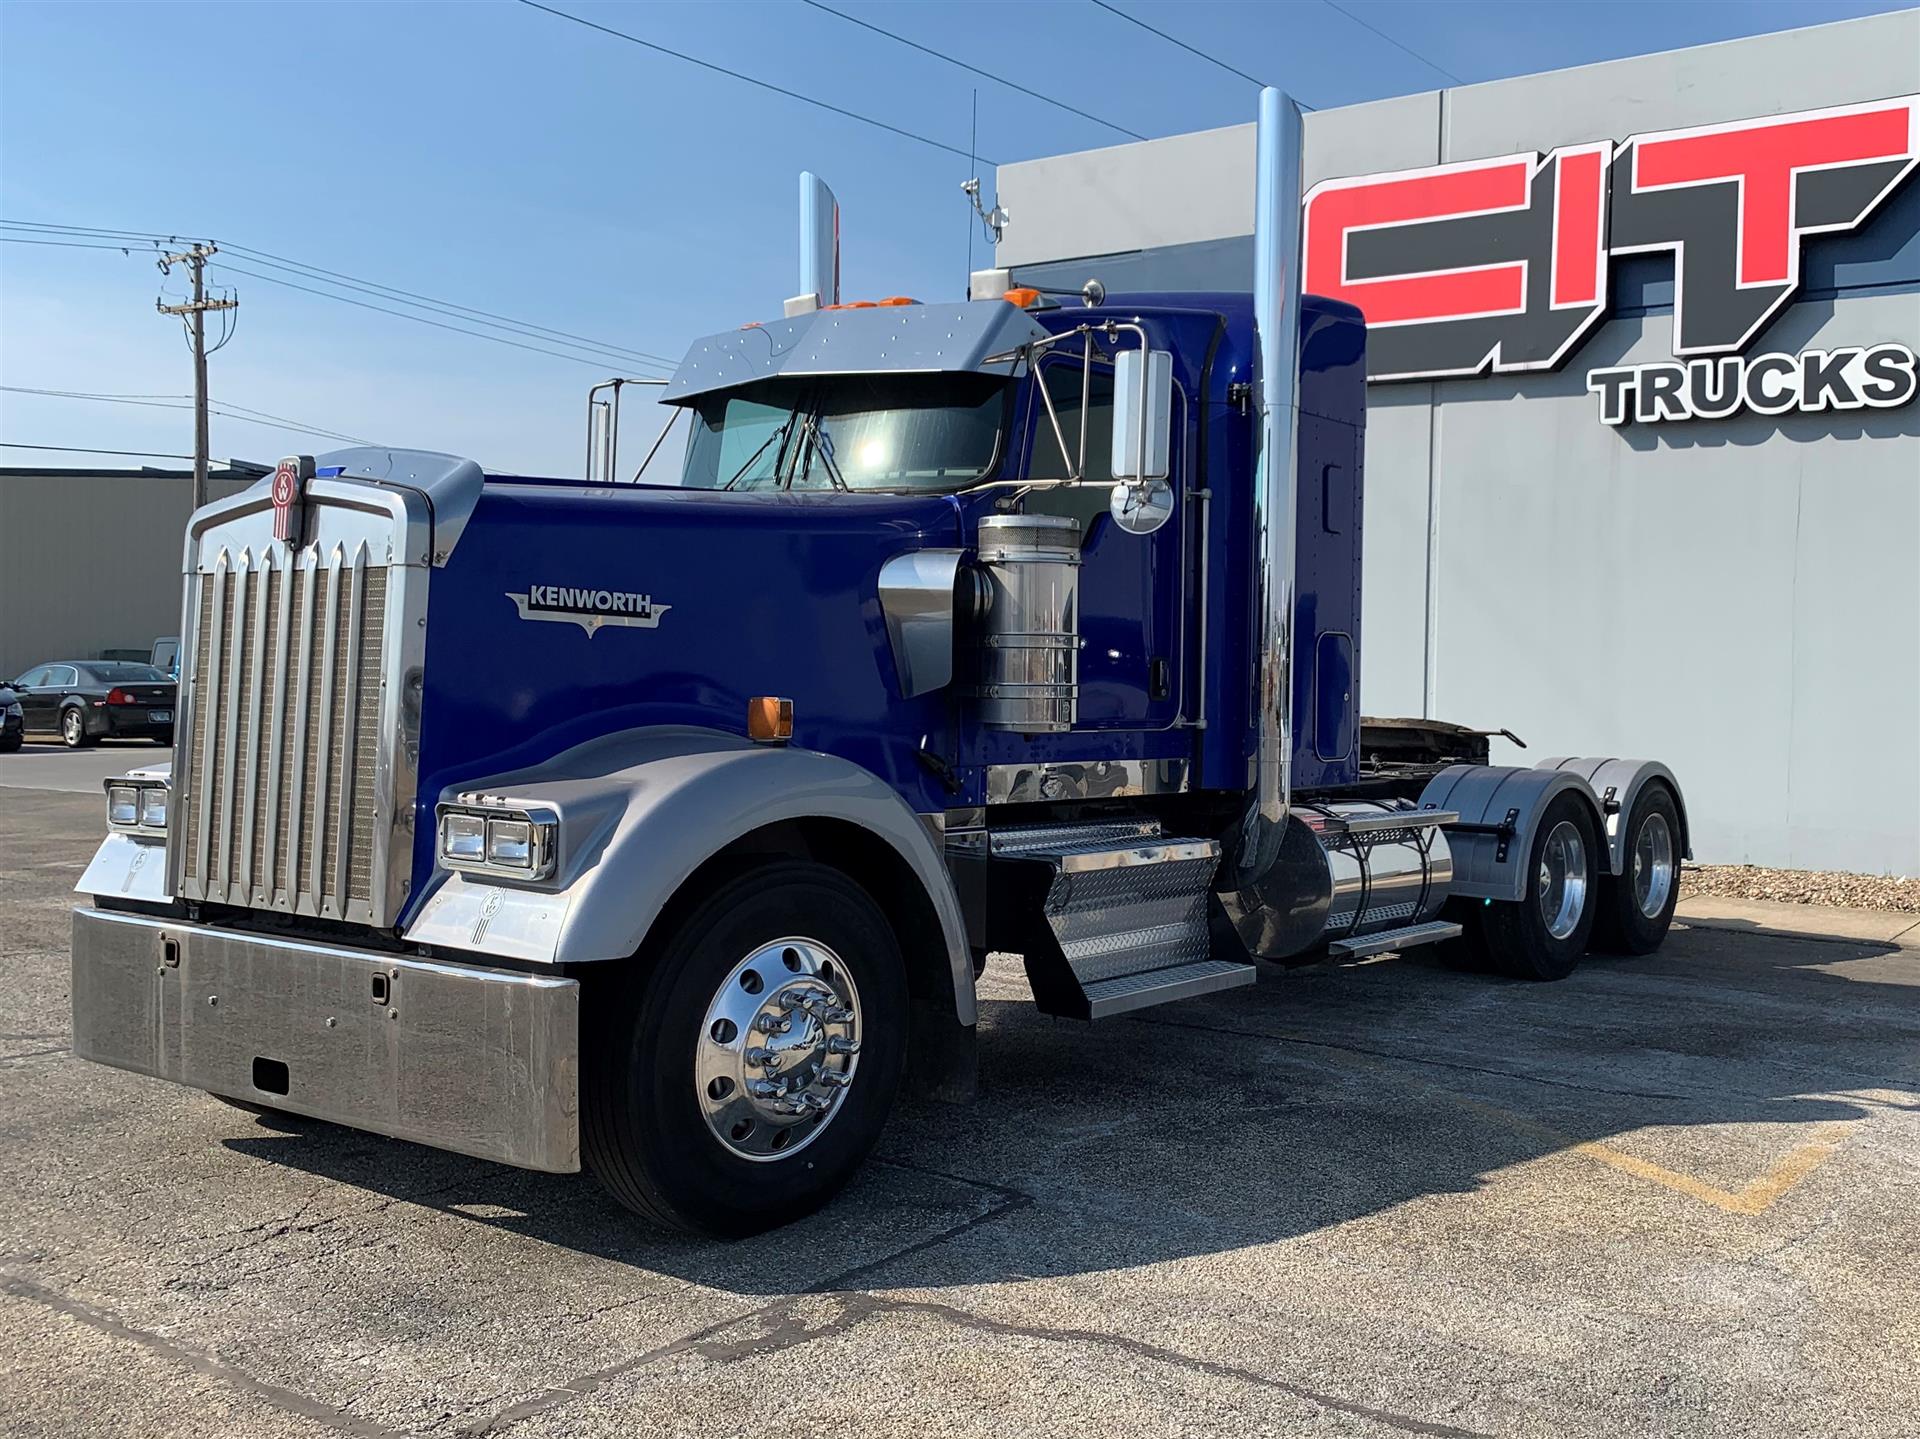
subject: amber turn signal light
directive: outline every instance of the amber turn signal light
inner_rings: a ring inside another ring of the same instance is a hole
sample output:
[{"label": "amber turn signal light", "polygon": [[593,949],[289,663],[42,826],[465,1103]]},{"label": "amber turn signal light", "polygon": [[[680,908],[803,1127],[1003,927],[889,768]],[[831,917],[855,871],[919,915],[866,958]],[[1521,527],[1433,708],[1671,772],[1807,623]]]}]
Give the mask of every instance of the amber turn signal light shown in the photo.
[{"label": "amber turn signal light", "polygon": [[1025,308],[1038,303],[1041,298],[1040,290],[1033,288],[1010,288],[1003,297],[1005,301],[1018,307]]},{"label": "amber turn signal light", "polygon": [[758,696],[750,699],[747,710],[747,727],[749,738],[759,742],[783,742],[791,739],[793,728],[793,704],[790,699],[771,696]]}]

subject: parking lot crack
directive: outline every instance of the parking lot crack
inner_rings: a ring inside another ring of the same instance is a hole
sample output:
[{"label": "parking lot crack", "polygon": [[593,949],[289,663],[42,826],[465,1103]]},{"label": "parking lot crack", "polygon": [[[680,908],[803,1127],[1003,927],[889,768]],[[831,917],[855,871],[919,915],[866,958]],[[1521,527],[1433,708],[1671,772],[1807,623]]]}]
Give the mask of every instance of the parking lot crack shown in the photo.
[{"label": "parking lot crack", "polygon": [[95,1307],[16,1275],[0,1276],[0,1292],[35,1303],[117,1340],[133,1343],[197,1375],[265,1403],[285,1413],[308,1419],[336,1432],[371,1439],[398,1439],[410,1433],[356,1416],[292,1390],[257,1379],[213,1357],[175,1343],[164,1336],[127,1323]]},{"label": "parking lot crack", "polygon": [[809,1322],[801,1307],[808,1301],[799,1297],[720,1327],[724,1330],[758,1318],[766,1327],[748,1338],[695,1337],[678,1346],[714,1363],[734,1363],[844,1334],[872,1317],[893,1314],[916,1314],[980,1334],[1104,1348],[1150,1362],[1287,1394],[1318,1408],[1366,1420],[1398,1432],[1442,1439],[1488,1439],[1482,1432],[1435,1423],[1362,1404],[1243,1367],[1196,1356],[1130,1336],[1089,1329],[1032,1325],[999,1319],[934,1301],[898,1298],[862,1291],[832,1295],[838,1310],[823,1322]]}]

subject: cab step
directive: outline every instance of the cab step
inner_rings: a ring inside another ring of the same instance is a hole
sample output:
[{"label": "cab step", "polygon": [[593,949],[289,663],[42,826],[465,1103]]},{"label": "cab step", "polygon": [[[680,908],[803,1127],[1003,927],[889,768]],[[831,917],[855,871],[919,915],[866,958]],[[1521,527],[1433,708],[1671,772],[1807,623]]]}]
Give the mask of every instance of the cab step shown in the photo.
[{"label": "cab step", "polygon": [[1038,1008],[1048,1014],[1091,1020],[1253,982],[1253,965],[1212,957],[1209,904],[1221,847],[1213,839],[1165,836],[1156,821],[1041,827],[992,833],[987,843],[989,903],[1001,921],[996,927],[1002,947],[1022,953]]},{"label": "cab step", "polygon": [[1334,959],[1353,959],[1388,952],[1397,952],[1458,937],[1462,932],[1461,924],[1438,920],[1429,922],[1332,941],[1328,946],[1329,956]]}]

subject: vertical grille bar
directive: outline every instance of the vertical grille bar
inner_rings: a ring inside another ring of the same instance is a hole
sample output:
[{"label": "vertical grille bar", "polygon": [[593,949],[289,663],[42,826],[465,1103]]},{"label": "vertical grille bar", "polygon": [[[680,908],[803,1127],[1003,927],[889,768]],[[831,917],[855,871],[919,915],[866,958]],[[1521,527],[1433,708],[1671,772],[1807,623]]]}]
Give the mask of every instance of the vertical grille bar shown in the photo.
[{"label": "vertical grille bar", "polygon": [[301,820],[307,797],[305,771],[307,740],[306,718],[309,713],[311,661],[313,638],[313,615],[318,582],[318,551],[310,548],[301,559],[301,583],[298,600],[300,641],[297,668],[297,698],[293,720],[294,748],[290,772],[293,788],[289,810],[285,883],[290,908],[297,912],[300,890],[300,858]]},{"label": "vertical grille bar", "polygon": [[194,679],[198,694],[196,718],[203,728],[201,757],[196,769],[197,829],[193,869],[203,897],[207,891],[216,745],[218,740],[221,691],[221,654],[228,583],[230,575],[227,552],[223,549],[218,557],[213,575],[202,578],[201,583],[212,587],[210,640]]},{"label": "vertical grille bar", "polygon": [[247,633],[246,611],[251,573],[251,555],[243,550],[236,570],[228,579],[233,594],[229,607],[232,616],[231,633],[227,639],[227,675],[223,708],[217,800],[219,804],[218,897],[227,898],[233,875],[232,846],[235,815],[235,770],[240,710],[244,701],[245,677],[243,666]]},{"label": "vertical grille bar", "polygon": [[335,699],[335,666],[338,636],[338,614],[343,555],[337,544],[327,561],[323,646],[320,674],[321,686],[318,715],[319,724],[312,809],[311,853],[308,857],[309,882],[316,913],[325,913],[325,893],[323,887],[323,859],[329,815],[326,800],[329,788],[333,715]]},{"label": "vertical grille bar", "polygon": [[275,658],[270,740],[268,749],[265,836],[263,848],[266,900],[273,904],[278,883],[277,866],[281,838],[282,792],[285,769],[283,745],[290,660],[290,623],[298,574],[296,562],[290,561],[279,589],[276,609]]},{"label": "vertical grille bar", "polygon": [[265,659],[265,642],[268,631],[270,582],[274,569],[273,553],[271,548],[262,554],[260,567],[255,576],[255,605],[251,623],[250,683],[246,735],[244,783],[245,792],[240,833],[240,890],[243,901],[250,903],[254,896],[254,857],[256,845],[256,805],[260,760],[260,717],[266,678]]},{"label": "vertical grille bar", "polygon": [[343,916],[350,901],[349,878],[354,836],[357,831],[355,789],[362,636],[366,607],[367,552],[364,543],[356,548],[352,563],[342,717],[342,741],[335,849],[334,894]]}]

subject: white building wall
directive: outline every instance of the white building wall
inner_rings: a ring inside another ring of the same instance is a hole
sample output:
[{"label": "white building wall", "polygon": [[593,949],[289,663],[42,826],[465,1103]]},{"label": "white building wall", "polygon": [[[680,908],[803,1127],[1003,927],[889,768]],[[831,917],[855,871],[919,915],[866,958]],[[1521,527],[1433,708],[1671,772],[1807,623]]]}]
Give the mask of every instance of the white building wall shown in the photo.
[{"label": "white building wall", "polygon": [[[1670,358],[1671,310],[1657,303],[1609,317],[1556,374],[1373,385],[1368,420],[1362,696],[1368,714],[1428,714],[1522,734],[1530,751],[1496,742],[1497,759],[1524,764],[1549,754],[1613,754],[1667,759],[1686,788],[1700,860],[1920,874],[1920,401],[1897,411],[1606,427],[1584,382],[1591,367]],[[1920,10],[1308,115],[1307,182],[1920,92]],[[1251,125],[1002,167],[998,195],[1013,215],[997,261],[1050,284],[1099,275],[1111,289],[1250,286],[1253,130]],[[1761,336],[1754,351],[1898,341],[1920,348],[1920,176],[1882,209],[1872,255],[1832,292],[1805,291]]]}]

